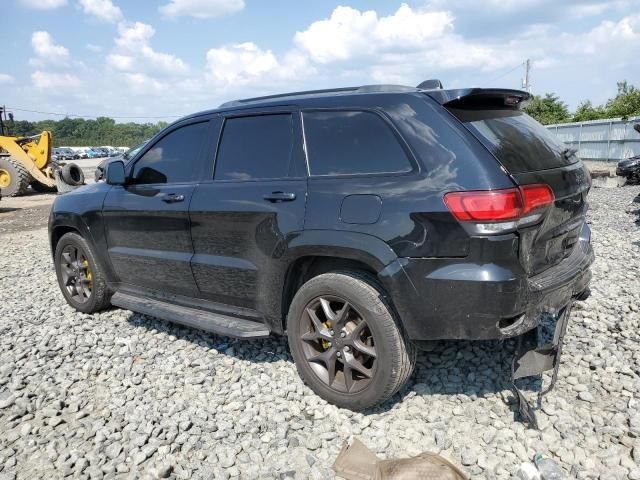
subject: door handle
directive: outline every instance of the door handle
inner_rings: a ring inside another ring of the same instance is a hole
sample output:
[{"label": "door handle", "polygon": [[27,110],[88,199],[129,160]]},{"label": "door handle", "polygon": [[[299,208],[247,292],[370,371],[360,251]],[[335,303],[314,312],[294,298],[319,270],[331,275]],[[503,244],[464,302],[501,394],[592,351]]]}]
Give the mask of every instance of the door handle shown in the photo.
[{"label": "door handle", "polygon": [[264,200],[271,202],[279,202],[292,201],[296,199],[296,194],[291,192],[285,192],[277,191],[269,194],[265,194],[263,197]]},{"label": "door handle", "polygon": [[165,194],[161,197],[162,201],[166,202],[167,203],[175,203],[184,201],[185,197],[185,196],[181,194],[177,194],[169,193],[170,194]]}]

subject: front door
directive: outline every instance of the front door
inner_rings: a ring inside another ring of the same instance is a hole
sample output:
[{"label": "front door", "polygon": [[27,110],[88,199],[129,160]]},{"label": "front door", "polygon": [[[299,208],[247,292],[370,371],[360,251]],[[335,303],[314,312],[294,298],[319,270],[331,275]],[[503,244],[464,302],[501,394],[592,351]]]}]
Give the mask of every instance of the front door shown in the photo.
[{"label": "front door", "polygon": [[190,233],[189,206],[195,187],[203,172],[203,157],[208,136],[209,121],[178,125],[145,149],[130,168],[129,179],[126,186],[114,186],[108,193],[103,204],[103,211],[109,257],[121,284],[165,293],[195,296],[197,292],[190,266],[193,251]]},{"label": "front door", "polygon": [[215,172],[209,182],[202,182],[195,190],[190,209],[194,250],[192,266],[196,282],[202,298],[232,306],[256,310],[268,316],[271,311],[274,298],[280,298],[275,289],[281,284],[285,266],[279,259],[286,250],[289,238],[304,227],[307,180],[297,112],[279,111],[266,114],[245,114],[225,117],[215,163]]}]

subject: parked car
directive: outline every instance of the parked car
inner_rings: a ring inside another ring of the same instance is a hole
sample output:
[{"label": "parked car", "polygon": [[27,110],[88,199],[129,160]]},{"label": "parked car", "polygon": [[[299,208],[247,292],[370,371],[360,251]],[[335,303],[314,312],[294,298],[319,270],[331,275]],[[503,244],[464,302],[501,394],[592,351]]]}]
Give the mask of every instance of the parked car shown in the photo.
[{"label": "parked car", "polygon": [[103,156],[103,154],[95,149],[96,148],[89,148],[86,150],[88,158],[99,158]]},{"label": "parked car", "polygon": [[79,158],[84,159],[88,158],[88,155],[86,149],[80,148],[78,149],[75,150],[75,151],[79,157]]},{"label": "parked car", "polygon": [[59,147],[58,150],[60,155],[66,160],[72,160],[80,158],[80,155],[69,147]]},{"label": "parked car", "polygon": [[120,155],[121,155],[122,152],[111,146],[103,146],[102,149],[109,157],[114,157]]},{"label": "parked car", "polygon": [[59,147],[53,149],[53,154],[58,161],[62,161],[71,160],[79,158],[79,156],[72,150],[66,147]]},{"label": "parked car", "polygon": [[[616,174],[625,178],[628,184],[636,184],[640,183],[640,155],[636,156],[633,156],[627,159],[618,162],[616,170]],[[640,134],[640,124],[635,124],[634,129]]]},{"label": "parked car", "polygon": [[[117,159],[106,164],[105,181],[76,190],[55,199],[49,222],[49,234],[59,286],[67,302],[80,312],[92,313],[112,305],[224,335],[250,339],[285,333],[300,376],[319,396],[343,408],[362,409],[381,403],[400,389],[414,371],[416,346],[434,339],[502,339],[526,334],[551,315],[565,318],[574,298],[587,295],[593,253],[585,217],[590,178],[582,162],[546,129],[518,108],[530,95],[517,90],[489,89],[432,90],[390,86],[367,86],[271,96],[227,103],[220,108],[187,116],[158,133],[129,163]],[[536,358],[557,354],[557,346]]]}]

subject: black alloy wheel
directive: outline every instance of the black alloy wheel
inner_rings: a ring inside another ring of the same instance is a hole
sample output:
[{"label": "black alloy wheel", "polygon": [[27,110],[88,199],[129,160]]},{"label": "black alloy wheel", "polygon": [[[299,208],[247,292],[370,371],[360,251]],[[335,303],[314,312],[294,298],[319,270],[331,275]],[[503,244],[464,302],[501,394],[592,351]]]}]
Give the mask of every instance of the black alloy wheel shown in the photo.
[{"label": "black alloy wheel", "polygon": [[313,300],[305,308],[302,319],[304,326],[301,331],[302,348],[306,358],[314,372],[327,386],[344,393],[356,393],[366,388],[373,378],[377,364],[377,356],[373,336],[365,318],[345,299],[335,296],[324,295]]}]

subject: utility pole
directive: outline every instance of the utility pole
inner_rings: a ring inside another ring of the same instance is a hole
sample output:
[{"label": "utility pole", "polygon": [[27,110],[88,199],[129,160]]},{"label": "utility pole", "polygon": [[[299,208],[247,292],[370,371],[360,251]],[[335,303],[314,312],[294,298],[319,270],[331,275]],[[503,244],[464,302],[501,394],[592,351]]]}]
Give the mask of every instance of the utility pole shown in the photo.
[{"label": "utility pole", "polygon": [[531,92],[530,79],[530,59],[526,59],[524,63],[524,75],[522,81],[522,88],[526,91],[530,93]]}]

